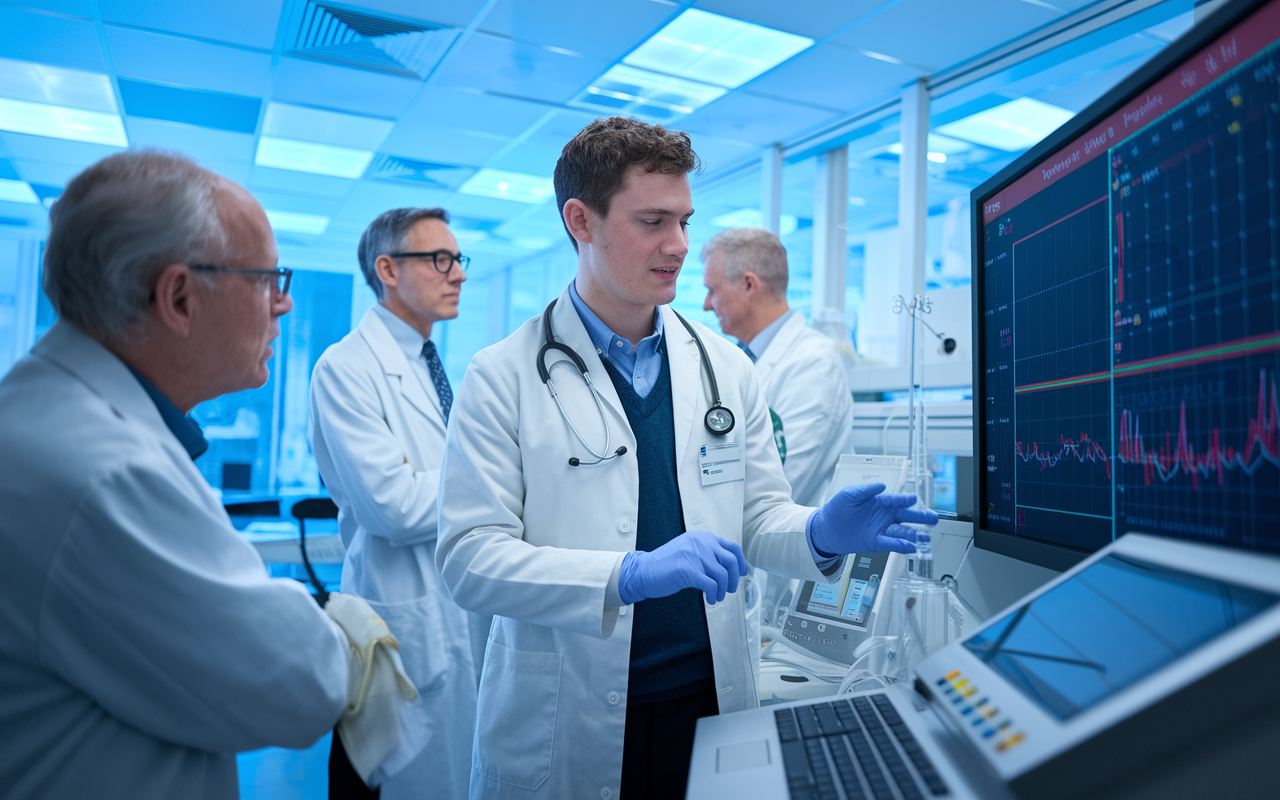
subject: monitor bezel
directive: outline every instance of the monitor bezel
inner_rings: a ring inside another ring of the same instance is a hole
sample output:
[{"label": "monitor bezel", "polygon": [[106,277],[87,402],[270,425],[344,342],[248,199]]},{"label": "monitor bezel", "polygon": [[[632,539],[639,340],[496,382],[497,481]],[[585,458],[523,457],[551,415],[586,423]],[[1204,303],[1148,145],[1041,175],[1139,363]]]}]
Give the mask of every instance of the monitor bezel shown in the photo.
[{"label": "monitor bezel", "polygon": [[[1094,102],[971,193],[971,317],[972,321],[974,417],[973,422],[973,452],[976,464],[985,464],[983,444],[985,399],[983,376],[985,346],[985,329],[981,299],[984,295],[984,272],[981,268],[985,202],[1117,110],[1128,101],[1252,13],[1273,0],[1229,0]],[[978,548],[1058,571],[1065,571],[1090,556],[1092,552],[988,529],[985,525],[986,482],[981,475],[974,475],[974,545]]]}]

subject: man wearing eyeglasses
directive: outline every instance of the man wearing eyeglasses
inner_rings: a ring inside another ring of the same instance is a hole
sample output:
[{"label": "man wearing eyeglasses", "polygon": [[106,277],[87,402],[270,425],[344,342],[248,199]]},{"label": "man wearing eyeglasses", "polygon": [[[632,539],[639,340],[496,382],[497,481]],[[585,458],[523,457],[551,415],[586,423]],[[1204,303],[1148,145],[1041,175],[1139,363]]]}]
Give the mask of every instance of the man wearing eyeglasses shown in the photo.
[{"label": "man wearing eyeglasses", "polygon": [[370,790],[346,766],[338,736],[330,758],[330,797],[368,797],[380,790],[384,797],[466,798],[468,789],[479,667],[489,622],[457,608],[445,590],[435,566],[438,484],[453,393],[432,335],[434,323],[455,318],[468,259],[461,254],[444,209],[400,208],[383,213],[369,225],[359,241],[358,258],[364,277],[378,299],[354,330],[320,357],[312,377],[309,435],[322,477],[340,511],[339,527],[347,548],[341,590],[367,599],[399,639],[402,661],[422,698],[413,717],[402,713],[401,748],[370,777]]}]

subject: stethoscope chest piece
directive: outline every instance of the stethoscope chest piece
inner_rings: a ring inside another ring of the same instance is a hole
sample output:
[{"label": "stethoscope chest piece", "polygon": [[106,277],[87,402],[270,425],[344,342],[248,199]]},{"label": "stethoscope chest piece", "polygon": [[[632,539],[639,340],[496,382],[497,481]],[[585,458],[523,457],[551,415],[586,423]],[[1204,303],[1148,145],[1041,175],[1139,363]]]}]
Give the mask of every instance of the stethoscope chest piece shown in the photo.
[{"label": "stethoscope chest piece", "polygon": [[708,410],[704,418],[704,424],[708,431],[714,435],[724,435],[730,432],[735,424],[735,418],[731,411],[723,406],[715,405]]}]

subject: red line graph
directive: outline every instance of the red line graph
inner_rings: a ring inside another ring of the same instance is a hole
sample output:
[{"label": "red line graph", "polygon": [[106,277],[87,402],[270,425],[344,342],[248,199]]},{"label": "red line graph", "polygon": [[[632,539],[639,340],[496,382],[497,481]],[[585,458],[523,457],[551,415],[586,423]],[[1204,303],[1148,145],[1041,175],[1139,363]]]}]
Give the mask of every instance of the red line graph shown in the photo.
[{"label": "red line graph", "polygon": [[1106,450],[1103,446],[1093,441],[1089,434],[1082,431],[1075,440],[1061,435],[1055,449],[1049,444],[1043,452],[1039,442],[1032,442],[1030,450],[1026,450],[1022,442],[1015,442],[1015,452],[1026,464],[1034,460],[1038,462],[1041,471],[1054,467],[1065,458],[1073,458],[1080,463],[1091,462],[1104,464],[1107,478],[1111,477],[1110,459]]},{"label": "red line graph", "polygon": [[1169,431],[1156,438],[1162,443],[1152,450],[1145,442],[1137,415],[1126,409],[1121,413],[1118,458],[1122,463],[1143,466],[1144,485],[1152,485],[1156,476],[1166,483],[1180,473],[1189,474],[1194,489],[1199,490],[1201,478],[1207,479],[1216,472],[1217,485],[1223,486],[1225,470],[1238,468],[1251,476],[1264,461],[1280,466],[1280,421],[1278,413],[1276,384],[1273,378],[1269,383],[1264,369],[1260,375],[1256,416],[1248,422],[1244,446],[1240,449],[1222,445],[1220,429],[1216,428],[1209,430],[1209,447],[1202,453],[1197,451],[1188,438],[1185,400],[1180,404],[1177,440],[1173,441]]}]

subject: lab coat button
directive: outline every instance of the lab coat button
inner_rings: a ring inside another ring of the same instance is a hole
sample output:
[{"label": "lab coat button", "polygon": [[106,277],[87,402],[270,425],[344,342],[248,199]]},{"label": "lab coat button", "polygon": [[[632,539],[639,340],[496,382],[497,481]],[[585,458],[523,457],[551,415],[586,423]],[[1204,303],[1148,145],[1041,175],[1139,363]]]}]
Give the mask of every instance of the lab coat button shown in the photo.
[{"label": "lab coat button", "polygon": [[620,701],[620,695],[615,691],[610,691],[607,696],[607,700],[610,705],[617,705]]},{"label": "lab coat button", "polygon": [[625,534],[629,532],[631,528],[629,521],[624,520],[618,524],[618,529],[621,533]]},{"label": "lab coat button", "polygon": [[612,800],[613,796],[613,792],[611,788],[605,787],[600,790],[600,797],[604,800]]}]

